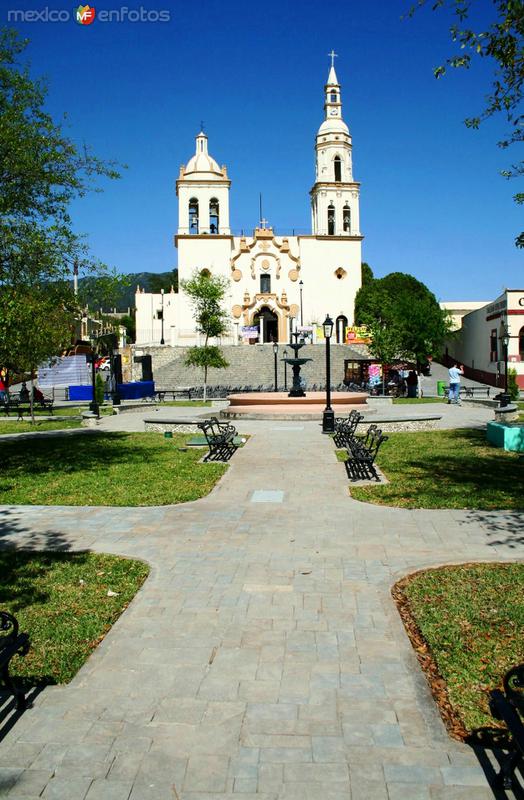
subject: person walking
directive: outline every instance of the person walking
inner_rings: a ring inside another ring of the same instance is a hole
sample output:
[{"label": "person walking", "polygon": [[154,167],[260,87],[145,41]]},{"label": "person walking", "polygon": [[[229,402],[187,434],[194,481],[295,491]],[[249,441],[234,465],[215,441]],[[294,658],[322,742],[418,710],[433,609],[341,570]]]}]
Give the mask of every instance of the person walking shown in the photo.
[{"label": "person walking", "polygon": [[455,363],[449,370],[449,387],[448,404],[460,404],[460,377],[464,374],[462,365]]}]

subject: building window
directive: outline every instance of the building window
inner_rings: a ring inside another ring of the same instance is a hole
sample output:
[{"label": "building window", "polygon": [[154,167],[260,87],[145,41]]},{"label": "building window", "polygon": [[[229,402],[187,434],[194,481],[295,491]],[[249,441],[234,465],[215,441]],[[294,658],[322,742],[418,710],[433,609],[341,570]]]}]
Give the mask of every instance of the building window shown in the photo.
[{"label": "building window", "polygon": [[498,345],[497,330],[492,328],[490,335],[490,361],[494,362],[498,361]]},{"label": "building window", "polygon": [[328,207],[327,221],[328,223],[328,235],[335,235],[335,208],[332,203]]},{"label": "building window", "polygon": [[334,178],[335,182],[341,182],[342,179],[341,174],[341,160],[339,156],[335,156],[334,161]]},{"label": "building window", "polygon": [[519,334],[519,355],[521,360],[524,360],[524,326],[520,329]]},{"label": "building window", "polygon": [[210,228],[210,234],[219,234],[219,202],[217,198],[211,198],[209,206]]},{"label": "building window", "polygon": [[200,275],[203,277],[207,278],[211,277],[211,275],[210,271],[206,268],[205,268],[200,271]]},{"label": "building window", "polygon": [[351,231],[351,212],[348,204],[345,204],[343,208],[343,228],[345,232],[350,233]]},{"label": "building window", "polygon": [[190,234],[199,234],[199,204],[197,198],[191,198],[189,201],[189,230]]},{"label": "building window", "polygon": [[335,103],[337,102],[337,93],[333,91],[333,92],[330,93],[330,102]]},{"label": "building window", "polygon": [[260,277],[260,292],[263,294],[269,294],[271,291],[271,276],[267,274],[262,274]]}]

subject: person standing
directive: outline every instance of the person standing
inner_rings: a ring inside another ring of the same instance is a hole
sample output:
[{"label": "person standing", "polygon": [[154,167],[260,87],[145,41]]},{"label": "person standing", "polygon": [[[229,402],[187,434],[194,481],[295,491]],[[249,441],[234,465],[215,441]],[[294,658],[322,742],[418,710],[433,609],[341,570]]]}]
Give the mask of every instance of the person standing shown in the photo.
[{"label": "person standing", "polygon": [[449,390],[448,403],[460,404],[460,377],[464,374],[462,365],[455,363],[449,370]]}]

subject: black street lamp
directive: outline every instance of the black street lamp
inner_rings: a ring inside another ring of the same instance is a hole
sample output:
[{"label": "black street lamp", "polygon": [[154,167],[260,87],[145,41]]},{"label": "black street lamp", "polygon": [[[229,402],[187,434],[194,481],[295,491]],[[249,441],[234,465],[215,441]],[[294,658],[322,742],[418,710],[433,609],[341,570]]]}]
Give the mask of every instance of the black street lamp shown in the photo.
[{"label": "black street lamp", "polygon": [[508,391],[508,359],[509,333],[506,322],[502,320],[501,340],[503,345],[504,353],[505,372],[504,381],[504,393],[500,395],[500,407],[506,407],[510,402],[510,397]]},{"label": "black street lamp", "polygon": [[92,349],[92,352],[86,356],[87,363],[91,363],[92,373],[92,399],[89,405],[89,410],[97,415],[97,419],[100,416],[99,411],[99,406],[96,400],[96,361],[98,360],[98,356],[94,349]]},{"label": "black street lamp", "polygon": [[288,355],[288,351],[285,347],[283,352],[284,368],[284,388],[286,392],[287,390],[287,362],[286,360]]},{"label": "black street lamp", "polygon": [[273,346],[274,360],[274,392],[278,392],[278,384],[277,367],[278,347],[278,343],[274,342]]},{"label": "black street lamp", "polygon": [[303,326],[303,300],[302,296],[303,290],[303,281],[301,280],[299,281],[300,303],[300,324],[302,328]]},{"label": "black street lamp", "polygon": [[330,339],[332,335],[334,324],[328,313],[323,324],[324,335],[326,343],[326,407],[323,413],[322,433],[333,433],[335,429],[335,418],[333,409],[331,407],[331,377],[330,354]]},{"label": "black street lamp", "polygon": [[163,345],[165,344],[164,337],[164,289],[161,289],[161,335],[160,344]]}]

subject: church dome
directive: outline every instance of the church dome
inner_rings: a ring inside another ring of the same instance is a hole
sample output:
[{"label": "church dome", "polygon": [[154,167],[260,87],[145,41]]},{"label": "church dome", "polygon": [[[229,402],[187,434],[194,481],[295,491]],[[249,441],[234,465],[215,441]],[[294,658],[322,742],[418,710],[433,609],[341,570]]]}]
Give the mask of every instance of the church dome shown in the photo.
[{"label": "church dome", "polygon": [[223,171],[215,160],[208,154],[208,141],[205,133],[201,132],[196,136],[196,152],[188,162],[184,169],[184,178],[193,176],[198,179],[207,178],[207,179],[215,177],[221,179],[224,177]]}]

